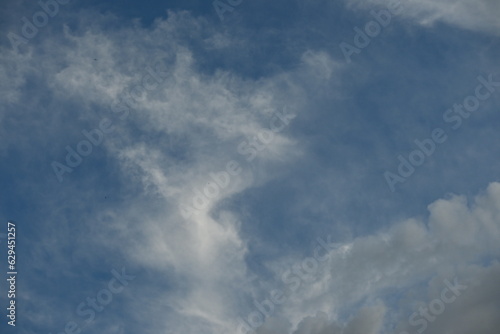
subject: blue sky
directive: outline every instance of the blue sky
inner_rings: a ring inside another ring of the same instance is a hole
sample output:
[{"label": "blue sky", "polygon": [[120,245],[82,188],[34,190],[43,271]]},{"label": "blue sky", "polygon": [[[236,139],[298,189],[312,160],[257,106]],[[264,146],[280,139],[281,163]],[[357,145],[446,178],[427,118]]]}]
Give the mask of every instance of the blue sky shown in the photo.
[{"label": "blue sky", "polygon": [[[220,1],[231,9],[220,16],[211,1],[77,1],[43,2],[48,15],[37,2],[6,0],[0,10],[0,169],[2,233],[7,233],[7,220],[17,223],[16,251],[18,255],[16,327],[9,326],[2,311],[1,333],[167,333],[308,334],[497,333],[500,322],[499,258],[500,220],[499,108],[500,104],[500,4],[496,1],[407,0],[400,3],[386,0]],[[6,280],[0,282],[2,309],[8,307]],[[30,25],[43,17],[35,35],[28,37]],[[384,26],[376,22],[375,15],[391,16]],[[7,255],[6,240],[0,236],[2,259]],[[365,28],[370,21],[380,28],[376,33]],[[358,50],[346,57],[345,44]],[[370,38],[367,47],[358,43]],[[0,266],[7,273],[5,258]]]}]

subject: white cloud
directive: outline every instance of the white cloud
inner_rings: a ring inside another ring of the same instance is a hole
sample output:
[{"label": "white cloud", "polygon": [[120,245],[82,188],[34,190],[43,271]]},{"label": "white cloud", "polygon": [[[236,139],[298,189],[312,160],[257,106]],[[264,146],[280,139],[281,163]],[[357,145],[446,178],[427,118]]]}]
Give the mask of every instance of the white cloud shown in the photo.
[{"label": "white cloud", "polygon": [[[340,68],[325,52],[304,52],[302,66],[288,73],[280,73],[253,80],[241,77],[227,70],[208,74],[198,68],[195,54],[181,41],[184,32],[203,40],[214,48],[241,46],[245,42],[217,32],[203,19],[194,19],[185,13],[170,13],[168,20],[158,20],[150,30],[138,27],[104,33],[98,23],[111,19],[102,17],[86,31],[70,32],[69,28],[57,39],[30,45],[30,51],[22,56],[7,53],[1,58],[13,66],[2,69],[2,77],[13,77],[10,84],[0,84],[0,97],[13,104],[21,103],[22,87],[31,73],[47,85],[53,93],[53,109],[34,110],[26,115],[26,121],[46,122],[47,132],[69,133],[74,129],[80,130],[81,120],[96,124],[102,117],[113,117],[110,108],[120,93],[140,81],[143,68],[164,54],[168,60],[169,76],[159,88],[148,92],[147,96],[124,122],[116,121],[117,132],[102,144],[107,157],[119,166],[118,178],[135,186],[139,194],[129,194],[127,204],[105,212],[89,213],[85,202],[92,196],[78,189],[72,189],[79,199],[70,204],[77,212],[86,212],[85,216],[64,221],[56,219],[57,225],[43,241],[44,246],[56,255],[51,259],[53,266],[70,267],[69,260],[58,252],[59,243],[71,244],[74,240],[68,239],[70,223],[85,223],[92,233],[92,243],[76,242],[75,259],[100,258],[95,250],[82,245],[99,245],[119,249],[135,266],[157,274],[159,281],[175,278],[174,286],[154,291],[154,296],[144,296],[140,287],[129,289],[135,302],[130,307],[133,320],[154,322],[154,332],[233,333],[236,318],[244,314],[248,295],[258,294],[254,289],[240,283],[251,274],[245,263],[249,238],[243,234],[235,212],[213,210],[226,200],[276,176],[265,168],[273,163],[284,165],[297,159],[302,149],[284,130],[260,155],[254,167],[261,173],[255,177],[246,169],[240,179],[210,205],[209,209],[186,220],[180,214],[178,204],[191,201],[195,190],[206,186],[209,173],[221,171],[228,161],[238,156],[237,146],[243,139],[254,136],[267,127],[272,114],[286,106],[299,114],[308,111],[305,90],[313,85],[320,87],[329,82]],[[491,297],[497,292],[493,283],[498,271],[496,264],[486,268],[478,266],[484,256],[499,256],[500,184],[494,183],[469,206],[464,197],[456,196],[434,202],[429,208],[430,214],[428,220],[413,218],[395,225],[387,231],[346,241],[342,252],[336,253],[325,267],[329,271],[316,282],[308,285],[277,311],[279,320],[270,319],[258,333],[282,333],[286,330],[297,334],[356,333],[378,334],[385,326],[384,320],[395,308],[383,299],[387,289],[409,289],[423,282],[430,282],[429,290],[442,278],[461,277],[465,280],[477,279],[484,283],[476,296],[462,299],[467,306],[451,306],[450,315],[463,309],[469,322],[486,329],[497,323],[493,315],[498,306]],[[478,6],[470,15],[465,11],[466,5],[460,1],[449,18],[443,3],[426,2],[408,2],[408,10],[423,23],[443,20],[469,28],[487,30],[476,16],[486,13],[484,21],[491,25],[493,2],[480,2],[491,7]],[[43,98],[44,91],[26,93],[22,104],[38,105]],[[43,138],[54,150],[69,144],[62,135],[57,143]],[[284,255],[269,266],[277,272],[290,257]],[[82,103],[76,111],[55,107],[66,102]],[[13,139],[22,148],[29,148],[29,144],[15,133]],[[435,325],[438,330],[449,326],[444,315]],[[404,314],[396,311],[395,324],[404,324]],[[2,110],[2,116],[13,116],[15,109]],[[481,304],[483,312],[477,314],[471,306]],[[43,246],[37,249],[37,259],[43,259]],[[68,115],[75,119],[69,126],[65,121]],[[340,314],[347,312],[353,315],[341,320]]]},{"label": "white cloud", "polygon": [[[428,26],[432,25],[437,22],[442,22],[466,29],[485,32],[494,35],[500,35],[500,24],[498,17],[500,14],[500,3],[495,0],[488,0],[470,1],[462,0],[458,1],[452,0],[400,0],[404,10],[400,15],[414,20],[423,25]],[[372,9],[374,5],[386,7],[389,3],[395,2],[395,0],[372,0],[368,1],[354,0],[347,0],[350,5],[360,8]]]},{"label": "white cloud", "polygon": [[[10,101],[19,103],[20,86],[30,68],[37,68],[37,78],[51,89],[54,104],[71,103],[79,107],[75,110],[60,108],[41,112],[39,117],[48,120],[49,131],[59,133],[84,130],[81,121],[96,126],[102,118],[112,118],[117,132],[106,138],[101,146],[108,157],[117,163],[119,177],[136,186],[139,194],[129,194],[129,198],[153,198],[156,203],[154,212],[138,204],[104,212],[88,213],[78,219],[93,232],[102,229],[91,241],[72,243],[77,258],[89,261],[98,253],[96,248],[78,248],[84,245],[121,248],[128,244],[122,252],[131,263],[148,271],[156,271],[168,278],[177,277],[176,287],[155,293],[155,303],[144,302],[144,298],[131,287],[129,293],[145,307],[132,314],[156,320],[154,325],[159,331],[180,329],[186,326],[192,331],[202,333],[209,329],[214,332],[230,333],[246,288],[239,283],[248,275],[244,257],[247,251],[245,236],[241,236],[240,225],[232,212],[218,212],[216,217],[212,210],[223,200],[271,178],[262,166],[275,162],[282,164],[297,157],[298,149],[284,131],[275,134],[275,138],[257,158],[256,168],[261,169],[262,178],[253,182],[248,164],[239,178],[205,210],[188,219],[181,218],[178,204],[191,201],[196,189],[203,188],[209,180],[209,173],[221,171],[229,160],[235,159],[247,164],[237,151],[238,143],[268,128],[272,115],[286,107],[295,114],[304,104],[304,94],[297,75],[293,73],[280,73],[253,81],[227,71],[217,71],[213,74],[206,74],[199,69],[194,55],[178,35],[185,33],[212,40],[212,28],[202,19],[194,19],[185,13],[169,13],[168,20],[157,20],[150,30],[137,27],[104,32],[101,26],[114,20],[109,17],[96,17],[94,23],[83,32],[65,27],[64,33],[49,40],[41,39],[29,46],[29,52],[36,56],[27,59],[8,53],[11,62],[27,69],[1,94]],[[122,93],[140,83],[145,67],[155,63],[158,57],[167,59],[168,76],[158,88],[148,91],[147,97],[131,110],[127,119],[120,121],[109,109]],[[302,67],[295,71],[302,72],[301,77],[316,81],[325,69],[331,76],[333,64],[327,55],[309,52]],[[69,233],[67,229],[54,230],[54,235],[43,240],[50,249],[58,249],[56,240],[63,239]],[[62,150],[53,159],[61,160],[66,145],[76,145],[60,136],[51,146]],[[81,209],[91,196],[80,189],[77,203],[72,203],[72,208]],[[23,103],[37,104],[44,97],[35,90]],[[217,35],[217,45],[241,44],[224,35]],[[52,266],[68,266],[64,257],[56,257]],[[89,165],[98,157],[91,155],[85,158]],[[70,113],[72,117],[69,125],[65,121]],[[67,186],[74,174],[67,176]],[[179,138],[172,145],[171,138]],[[58,226],[64,225],[58,217]],[[175,156],[177,150],[183,157]],[[155,311],[151,304],[159,306]]]},{"label": "white cloud", "polygon": [[[440,199],[429,205],[429,219],[410,219],[395,225],[385,232],[357,238],[346,244],[351,247],[349,252],[332,256],[327,264],[321,264],[327,272],[311,283],[304,283],[301,292],[295,295],[283,306],[281,313],[293,324],[298,324],[300,333],[322,334],[327,327],[336,323],[337,333],[355,333],[357,328],[364,328],[359,332],[380,333],[391,326],[398,326],[402,329],[411,327],[408,322],[409,315],[418,310],[418,305],[427,304],[439,295],[444,286],[444,279],[452,281],[455,276],[459,282],[466,282],[470,287],[464,297],[447,307],[446,312],[429,326],[429,333],[439,333],[453,329],[461,333],[480,327],[480,333],[493,333],[498,324],[497,316],[500,305],[496,297],[500,292],[491,282],[498,279],[500,264],[496,262],[484,262],[485,258],[498,259],[500,248],[498,242],[500,235],[500,183],[491,183],[485,193],[477,196],[469,204],[463,196],[451,196],[446,199]],[[314,315],[317,311],[325,312],[332,320],[347,311],[363,319],[358,322],[318,319],[312,320],[304,315]],[[388,301],[383,299],[397,295],[402,296],[403,305]],[[369,310],[357,310],[360,304],[372,307],[373,303],[378,306]],[[382,323],[385,313],[390,323]],[[475,312],[474,307],[483,310]]]}]

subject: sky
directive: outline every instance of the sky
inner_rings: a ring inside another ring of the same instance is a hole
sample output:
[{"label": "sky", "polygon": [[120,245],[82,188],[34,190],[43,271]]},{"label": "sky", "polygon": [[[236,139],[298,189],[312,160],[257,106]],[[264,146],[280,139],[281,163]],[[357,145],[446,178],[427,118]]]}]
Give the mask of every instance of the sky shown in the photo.
[{"label": "sky", "polygon": [[[500,2],[493,0],[331,0],[220,0],[150,1],[4,0],[0,6],[0,272],[1,333],[204,334],[496,334],[500,325],[500,131]],[[8,274],[8,250],[16,252],[16,275]],[[8,248],[10,226],[15,226],[15,247]]]}]

